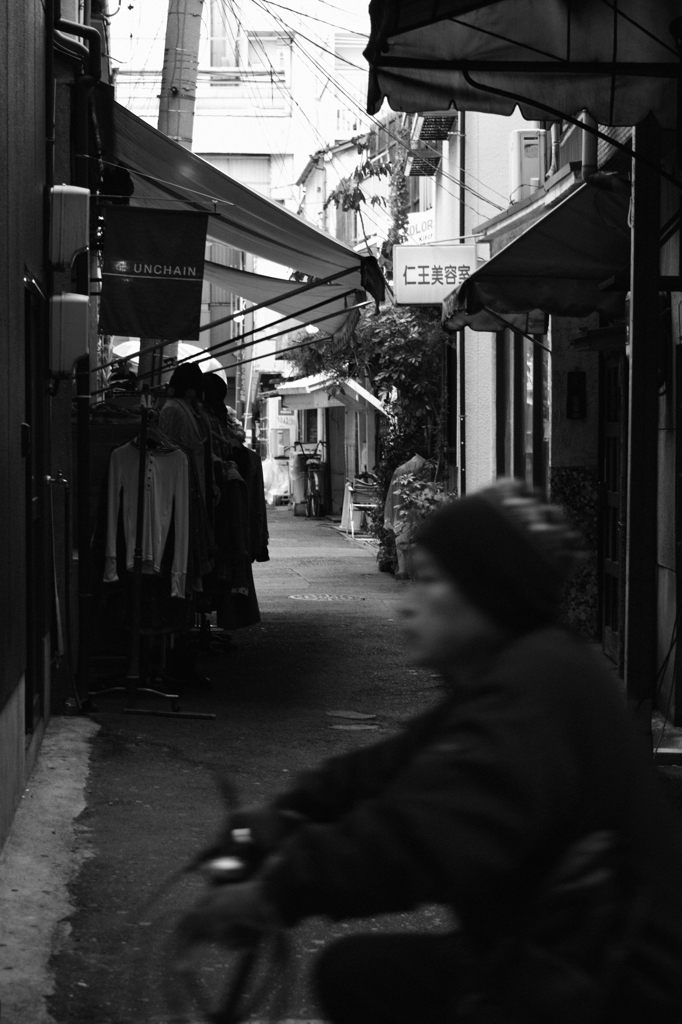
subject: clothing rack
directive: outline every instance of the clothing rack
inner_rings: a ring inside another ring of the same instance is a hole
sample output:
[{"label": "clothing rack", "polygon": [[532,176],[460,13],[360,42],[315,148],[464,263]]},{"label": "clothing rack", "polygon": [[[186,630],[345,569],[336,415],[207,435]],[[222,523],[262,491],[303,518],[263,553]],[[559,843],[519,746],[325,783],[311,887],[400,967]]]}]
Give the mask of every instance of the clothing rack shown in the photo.
[{"label": "clothing rack", "polygon": [[[141,625],[142,606],[143,533],[144,525],[145,483],[149,414],[149,400],[148,387],[143,388],[139,440],[140,450],[138,468],[134,550],[130,608],[130,639],[125,684],[88,692],[89,699],[115,693],[125,693],[128,698],[128,706],[123,708],[124,714],[201,719],[215,719],[215,713],[186,712],[181,710],[178,693],[169,693],[141,684],[142,645],[146,634]],[[146,694],[162,698],[171,702],[171,710],[136,708],[136,701],[139,694]],[[168,636],[163,635],[164,666]]]}]

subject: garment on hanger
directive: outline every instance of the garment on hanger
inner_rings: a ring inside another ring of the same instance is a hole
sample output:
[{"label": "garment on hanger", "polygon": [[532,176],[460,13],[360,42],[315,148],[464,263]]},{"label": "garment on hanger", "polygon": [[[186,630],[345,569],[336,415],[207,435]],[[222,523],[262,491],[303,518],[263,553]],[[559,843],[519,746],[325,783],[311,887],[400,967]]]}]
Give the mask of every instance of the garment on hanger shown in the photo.
[{"label": "garment on hanger", "polygon": [[[178,448],[164,443],[158,444],[152,440],[145,453],[145,494],[142,537],[143,573],[160,573],[162,559],[172,521],[174,526],[174,550],[171,571],[171,593],[173,597],[185,598],[189,540],[189,495],[188,462],[186,454]],[[116,540],[119,511],[121,507],[126,546],[126,566],[129,571],[133,568],[136,539],[138,483],[140,453],[139,444],[130,442],[111,452],[109,468],[104,580],[111,583],[118,579],[116,560]]]},{"label": "garment on hanger", "polygon": [[219,514],[216,523],[216,542],[219,551],[215,568],[215,580],[224,581],[232,591],[247,595],[249,586],[245,568],[250,563],[248,494],[245,483],[234,462],[229,461],[224,464],[224,472],[221,488],[221,499],[218,509]]},{"label": "garment on hanger", "polygon": [[189,475],[189,549],[187,575],[187,590],[200,594],[204,589],[202,579],[213,570],[216,548],[213,529],[209,521],[206,505],[201,489],[196,464],[190,453],[180,446],[187,456]]},{"label": "garment on hanger", "polygon": [[248,497],[249,535],[249,545],[251,561],[265,562],[269,560],[268,543],[269,539],[262,462],[258,453],[240,443],[232,447],[231,456],[246,484]]},{"label": "garment on hanger", "polygon": [[216,522],[215,535],[217,551],[214,571],[204,581],[211,609],[217,611],[217,625],[227,631],[260,623],[260,615],[251,565],[250,536],[250,512],[247,486],[235,463],[228,458],[222,464],[220,483],[220,500],[216,508]]}]

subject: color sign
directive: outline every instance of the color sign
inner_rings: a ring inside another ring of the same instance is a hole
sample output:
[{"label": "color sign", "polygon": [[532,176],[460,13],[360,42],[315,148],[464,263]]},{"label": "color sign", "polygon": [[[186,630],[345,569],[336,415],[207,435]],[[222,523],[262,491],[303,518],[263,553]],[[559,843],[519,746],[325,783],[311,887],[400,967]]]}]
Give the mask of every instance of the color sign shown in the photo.
[{"label": "color sign", "polygon": [[407,231],[408,237],[407,244],[421,246],[433,243],[435,231],[435,211],[433,208],[425,212],[412,212],[407,215],[408,222]]}]

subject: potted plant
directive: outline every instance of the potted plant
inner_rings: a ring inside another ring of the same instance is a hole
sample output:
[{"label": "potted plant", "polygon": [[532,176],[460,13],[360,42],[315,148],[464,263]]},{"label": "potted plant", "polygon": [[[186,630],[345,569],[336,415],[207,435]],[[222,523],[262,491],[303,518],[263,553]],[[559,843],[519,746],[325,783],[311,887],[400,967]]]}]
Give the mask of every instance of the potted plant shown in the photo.
[{"label": "potted plant", "polygon": [[426,479],[423,474],[408,473],[399,478],[397,492],[400,502],[397,508],[395,530],[398,564],[397,579],[413,578],[411,559],[412,537],[417,527],[440,507],[444,501],[450,500],[451,496],[445,492],[442,482]]}]

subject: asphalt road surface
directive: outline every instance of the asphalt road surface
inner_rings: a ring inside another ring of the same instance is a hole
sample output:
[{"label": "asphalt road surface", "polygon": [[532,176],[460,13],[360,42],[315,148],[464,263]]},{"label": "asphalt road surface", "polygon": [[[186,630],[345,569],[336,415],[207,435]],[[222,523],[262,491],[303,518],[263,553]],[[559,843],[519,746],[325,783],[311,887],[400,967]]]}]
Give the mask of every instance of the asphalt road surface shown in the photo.
[{"label": "asphalt road surface", "polygon": [[[294,518],[287,509],[271,509],[271,562],[254,565],[262,625],[235,632],[231,649],[205,654],[199,667],[211,680],[210,688],[191,687],[181,695],[181,710],[216,714],[215,720],[126,715],[119,695],[100,699],[93,719],[101,726],[93,742],[85,809],[76,823],[83,862],[69,893],[76,911],[62,926],[52,965],[57,983],[48,1005],[56,1024],[142,1024],[169,1020],[166,1004],[168,941],[179,912],[200,892],[203,882],[195,876],[186,877],[152,905],[148,903],[164,881],[212,841],[224,815],[218,780],[228,778],[246,805],[270,798],[297,774],[326,758],[391,733],[438,698],[438,680],[429,673],[409,667],[400,630],[398,606],[405,584],[378,572],[372,548],[339,534],[328,522]],[[291,999],[284,1015],[288,1021],[314,1021],[320,1017],[305,981],[313,957],[331,937],[351,930],[402,929],[440,930],[448,925],[438,908],[424,908],[416,914],[335,924],[316,918],[292,931]],[[218,992],[224,965],[206,956],[204,975],[209,992]],[[169,711],[168,702],[151,698],[139,706]]]}]

